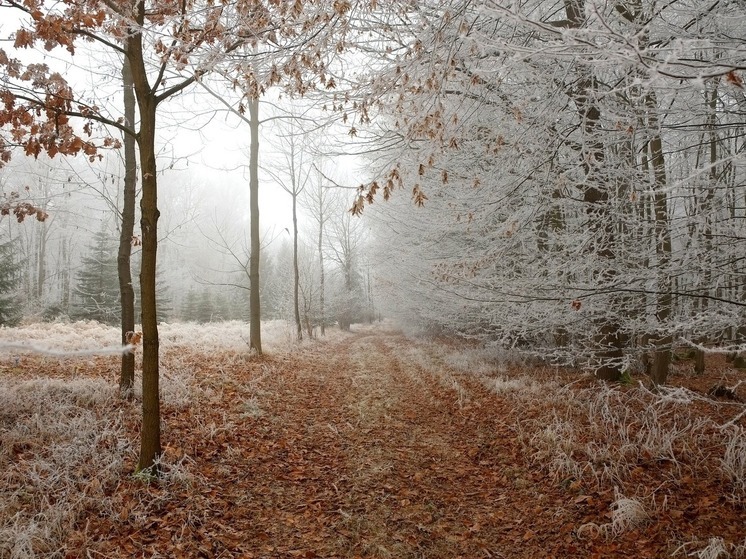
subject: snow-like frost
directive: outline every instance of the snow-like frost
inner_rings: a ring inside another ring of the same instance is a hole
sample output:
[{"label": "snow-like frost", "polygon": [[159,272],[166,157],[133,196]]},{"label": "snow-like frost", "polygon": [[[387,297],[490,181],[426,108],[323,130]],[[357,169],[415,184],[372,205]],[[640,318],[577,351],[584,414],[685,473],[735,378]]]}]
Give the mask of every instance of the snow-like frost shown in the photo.
[{"label": "snow-like frost", "polygon": [[746,501],[746,429],[739,427],[734,427],[730,429],[725,442],[725,450],[723,458],[721,462],[721,467],[732,488],[732,497],[737,502],[742,502]]},{"label": "snow-like frost", "polygon": [[[34,349],[62,356],[62,352],[121,352],[120,332],[118,328],[93,321],[77,321],[27,324],[12,328],[0,328],[0,360],[13,360],[26,349],[32,353]],[[249,327],[247,323],[238,321],[229,321],[203,324],[191,323],[160,323],[159,328],[159,338],[162,349],[189,346],[196,350],[208,352],[218,350],[249,351]],[[294,330],[288,322],[280,320],[262,322],[262,348],[269,351],[280,351],[289,349],[293,344]],[[334,335],[334,329],[330,329],[330,334]]]},{"label": "snow-like frost", "polygon": [[[95,321],[81,321],[69,323],[59,322],[28,324],[13,328],[0,328],[0,359],[12,359],[22,350],[17,346],[21,344],[45,349],[52,352],[65,352],[87,351],[117,348],[120,344],[120,332],[117,328],[99,323]],[[3,351],[3,346],[13,346],[9,351]]]},{"label": "snow-like frost", "polygon": [[615,500],[611,505],[611,530],[613,535],[617,535],[643,526],[651,519],[643,504],[638,499],[628,498],[617,491]]},{"label": "snow-like frost", "polygon": [[[703,544],[697,541],[683,543],[673,554],[674,557],[683,554],[688,557],[693,557],[697,559],[741,559],[746,558],[746,541],[741,545],[727,544],[722,537],[711,537],[706,546],[699,549],[695,549]],[[687,551],[693,547],[694,551]]]},{"label": "snow-like frost", "polygon": [[116,405],[129,405],[120,401],[110,383],[103,379],[62,379],[0,380],[0,557],[26,559],[34,557],[55,557],[64,555],[61,545],[69,533],[69,528],[84,510],[103,510],[108,505],[104,487],[115,483],[121,474],[125,461],[133,461],[132,449],[126,435],[120,413],[115,412]]},{"label": "snow-like frost", "polygon": [[715,537],[710,539],[706,547],[690,555],[697,557],[699,559],[723,559],[732,557],[728,551],[722,538]]},{"label": "snow-like frost", "polygon": [[[225,321],[200,324],[190,322],[186,323],[160,323],[159,328],[159,335],[161,347],[165,348],[189,346],[197,350],[201,350],[208,353],[216,350],[249,351],[249,323],[238,321]],[[262,321],[262,347],[264,351],[279,351],[288,349],[291,345],[294,337],[294,327],[284,320]]]}]

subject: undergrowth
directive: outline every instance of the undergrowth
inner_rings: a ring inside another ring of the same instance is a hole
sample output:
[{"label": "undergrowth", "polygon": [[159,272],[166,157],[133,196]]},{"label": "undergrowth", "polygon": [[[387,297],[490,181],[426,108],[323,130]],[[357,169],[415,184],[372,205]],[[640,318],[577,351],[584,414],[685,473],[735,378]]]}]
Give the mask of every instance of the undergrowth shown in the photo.
[{"label": "undergrowth", "polygon": [[[496,395],[514,402],[516,431],[530,467],[544,471],[563,487],[585,487],[587,492],[614,493],[606,516],[597,522],[588,522],[577,528],[577,536],[613,539],[629,531],[641,529],[666,513],[668,499],[672,489],[690,480],[719,478],[727,506],[738,508],[746,505],[746,429],[741,426],[745,412],[743,404],[723,403],[684,388],[662,387],[653,392],[643,385],[610,385],[586,382],[561,384],[548,368],[537,375],[538,368],[515,353],[497,348],[459,348],[431,342],[425,351],[419,349],[417,361],[434,371],[444,368],[471,376]],[[746,558],[746,542],[726,542],[717,533],[697,535],[710,539],[692,541],[679,547],[677,553],[704,559]],[[527,409],[544,410],[540,413],[526,413]],[[657,486],[645,486],[653,478]],[[729,419],[715,420],[718,415]],[[442,371],[433,375],[442,378]]]},{"label": "undergrowth", "polygon": [[107,491],[122,474],[125,463],[132,461],[132,448],[124,432],[122,413],[136,413],[119,401],[112,386],[101,379],[86,379],[66,381],[54,379],[35,379],[15,382],[3,379],[0,383],[0,511],[0,558],[21,559],[36,557],[64,557],[62,545],[71,527],[85,509],[104,510],[108,502]]},{"label": "undergrowth", "polygon": [[[119,330],[91,321],[71,323],[31,324],[16,328],[1,329],[0,351],[4,343],[11,349],[0,356],[6,374],[0,377],[0,559],[58,558],[66,556],[65,543],[72,527],[85,516],[93,513],[117,518],[122,515],[122,504],[110,497],[113,487],[130,475],[137,458],[137,450],[126,429],[125,418],[138,418],[141,392],[138,373],[132,403],[120,400],[115,369],[99,370],[100,362],[87,358],[66,357],[63,353],[117,346]],[[237,365],[246,360],[248,332],[245,324],[235,323],[160,325],[160,331],[164,357],[161,364],[161,399],[169,409],[182,409],[194,404],[197,397],[214,397],[215,390],[200,384],[193,356],[200,351],[208,355],[219,351],[221,368]],[[161,488],[194,484],[191,458],[184,456],[162,457],[158,463],[161,474],[157,482]],[[284,321],[264,324],[266,347],[286,350]],[[43,358],[44,370],[56,378],[43,377],[43,373],[28,379],[29,365],[34,362],[33,348],[47,348],[60,356]],[[247,413],[259,414],[258,401],[248,401]],[[83,376],[78,369],[90,370],[98,377]],[[146,484],[150,481],[145,475],[131,477]]]}]

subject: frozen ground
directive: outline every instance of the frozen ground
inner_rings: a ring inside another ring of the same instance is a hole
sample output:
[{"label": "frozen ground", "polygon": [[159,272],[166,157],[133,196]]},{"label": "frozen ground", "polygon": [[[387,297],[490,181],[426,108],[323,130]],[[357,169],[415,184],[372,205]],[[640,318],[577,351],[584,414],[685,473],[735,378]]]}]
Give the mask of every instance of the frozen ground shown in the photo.
[{"label": "frozen ground", "polygon": [[639,377],[629,386],[605,386],[579,373],[527,364],[514,354],[404,336],[387,324],[353,327],[352,334],[330,329],[324,340],[293,342],[292,327],[280,321],[264,324],[262,358],[249,354],[245,323],[161,325],[164,477],[157,483],[131,475],[138,449],[139,403],[117,398],[118,329],[87,322],[40,324],[0,331],[0,559],[91,557],[481,557],[687,557],[718,559],[746,557],[743,517],[746,500],[746,410],[742,401],[712,399],[706,389],[714,383],[731,387],[742,397],[744,374],[720,362],[709,363],[706,376],[693,376],[686,361],[677,365],[668,388],[653,393]]}]

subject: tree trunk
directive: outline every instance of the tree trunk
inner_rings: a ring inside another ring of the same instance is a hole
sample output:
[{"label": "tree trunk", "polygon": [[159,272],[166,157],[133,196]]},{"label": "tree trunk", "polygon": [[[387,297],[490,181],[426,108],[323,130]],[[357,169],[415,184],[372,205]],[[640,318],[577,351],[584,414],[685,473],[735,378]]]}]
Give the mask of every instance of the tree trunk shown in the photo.
[{"label": "tree trunk", "polygon": [[[344,282],[346,298],[343,303],[343,310],[339,318],[339,325],[341,330],[346,331],[350,331],[351,328],[352,318],[351,306],[352,302],[352,257],[349,247],[347,244],[343,254],[345,254],[344,267]],[[345,244],[349,243],[349,239],[345,239]],[[345,230],[348,235],[350,230]]]},{"label": "tree trunk", "polygon": [[323,244],[324,220],[323,216],[324,208],[323,197],[320,192],[319,201],[319,220],[318,243],[319,262],[320,272],[320,295],[319,299],[320,309],[320,332],[321,336],[325,336],[325,278],[324,267]]},{"label": "tree trunk", "polygon": [[366,320],[369,324],[373,323],[375,314],[375,310],[373,300],[373,291],[370,268],[370,262],[367,263],[366,274],[367,287],[366,291],[367,295],[368,310]]},{"label": "tree trunk", "polygon": [[[157,169],[155,153],[155,141],[157,98],[149,84],[142,51],[142,36],[137,32],[133,32],[127,41],[127,55],[130,61],[135,92],[139,109],[140,125],[138,140],[141,169],[142,196],[140,205],[141,209],[142,255],[140,278],[143,343],[142,384],[142,409],[141,446],[137,471],[150,471],[154,476],[158,474],[156,465],[161,452],[160,425],[159,374],[159,343],[156,308],[157,223],[159,216],[157,205]],[[137,4],[139,24],[144,21],[144,2],[140,0]]]},{"label": "tree trunk", "polygon": [[260,272],[259,268],[260,252],[259,213],[258,194],[259,184],[258,175],[259,133],[259,99],[251,99],[249,103],[250,126],[250,248],[249,278],[250,282],[250,348],[258,354],[262,354],[261,337],[260,284]]},{"label": "tree trunk", "polygon": [[61,311],[65,316],[69,316],[70,310],[70,284],[71,268],[70,239],[67,238],[62,241],[61,248],[62,271],[61,276]]},{"label": "tree trunk", "polygon": [[155,107],[144,115],[141,109],[140,152],[142,170],[141,224],[142,238],[142,254],[140,278],[143,343],[143,380],[143,416],[139,470],[152,468],[161,451],[160,434],[159,365],[159,342],[156,308],[157,223],[160,214],[157,205],[156,161],[154,152],[155,112]]},{"label": "tree trunk", "polygon": [[[123,134],[125,172],[121,229],[118,253],[118,272],[120,292],[122,344],[128,344],[128,333],[135,332],[134,289],[132,283],[131,260],[132,241],[134,230],[137,170],[135,137],[129,134]],[[123,83],[124,113],[126,125],[135,130],[135,97],[129,60],[125,56],[122,72]],[[133,352],[122,354],[120,377],[120,391],[123,397],[131,399],[133,393],[134,383],[135,356]]]},{"label": "tree trunk", "polygon": [[[37,272],[36,291],[35,295],[39,305],[41,306],[43,300],[46,271],[46,255],[47,233],[47,225],[45,221],[37,224],[39,228],[38,237],[38,259]],[[44,206],[46,209],[46,200]]]},{"label": "tree trunk", "polygon": [[[703,278],[702,283],[705,289],[709,290],[712,282],[713,228],[711,213],[715,191],[719,177],[717,162],[718,158],[718,135],[716,131],[716,121],[719,79],[715,78],[712,82],[711,91],[705,94],[708,106],[707,127],[709,134],[709,160],[710,170],[709,175],[710,183],[704,198],[698,209],[701,213],[704,224],[703,238],[704,242],[704,249],[701,253],[705,261],[703,265]],[[703,350],[696,348],[694,369],[696,374],[703,374],[705,370],[705,354]],[[704,312],[708,309],[709,300],[703,297],[700,301],[700,311]],[[697,341],[702,345],[707,342],[706,338],[702,338]]]},{"label": "tree trunk", "polygon": [[298,254],[298,235],[297,212],[297,185],[295,185],[295,173],[293,173],[292,211],[293,227],[293,254],[294,276],[294,310],[297,332],[298,341],[302,340],[302,326],[299,307],[299,277]]},{"label": "tree trunk", "polygon": [[703,374],[705,371],[705,352],[700,349],[695,349],[695,360],[694,369],[695,373],[699,374]]},{"label": "tree trunk", "polygon": [[[648,128],[654,132],[650,142],[650,162],[652,167],[655,185],[654,204],[655,231],[657,263],[656,269],[658,283],[656,299],[656,318],[659,328],[666,328],[666,324],[670,317],[672,308],[670,265],[672,245],[668,217],[666,185],[667,181],[660,129],[657,114],[657,99],[655,93],[651,91],[646,95],[646,103],[648,110]],[[658,337],[656,341],[656,347],[651,375],[653,382],[657,385],[666,383],[671,359],[673,339],[671,335],[665,334]]]}]

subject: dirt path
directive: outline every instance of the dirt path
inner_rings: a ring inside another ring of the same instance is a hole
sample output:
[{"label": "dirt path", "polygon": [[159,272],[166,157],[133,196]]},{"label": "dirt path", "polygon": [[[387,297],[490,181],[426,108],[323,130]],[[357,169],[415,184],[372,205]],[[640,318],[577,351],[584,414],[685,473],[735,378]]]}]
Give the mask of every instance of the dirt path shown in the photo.
[{"label": "dirt path", "polygon": [[502,400],[469,375],[438,374],[424,366],[403,336],[379,333],[351,335],[338,343],[312,346],[290,356],[221,364],[217,358],[209,369],[196,372],[197,396],[189,406],[166,407],[167,462],[184,466],[170,470],[169,482],[159,487],[128,478],[113,493],[111,514],[88,519],[71,538],[71,546],[87,547],[90,557],[401,558],[517,558],[589,556],[573,533],[581,519],[573,495],[545,491],[557,483],[528,468],[513,426],[515,400]]}]

